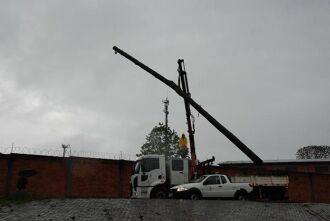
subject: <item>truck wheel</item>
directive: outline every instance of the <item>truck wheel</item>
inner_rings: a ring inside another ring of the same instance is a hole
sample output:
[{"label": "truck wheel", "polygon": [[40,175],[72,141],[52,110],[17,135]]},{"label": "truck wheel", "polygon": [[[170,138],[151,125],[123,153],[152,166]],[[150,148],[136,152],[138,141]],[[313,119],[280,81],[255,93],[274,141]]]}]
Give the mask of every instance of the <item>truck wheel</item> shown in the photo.
[{"label": "truck wheel", "polygon": [[199,193],[197,192],[191,192],[189,195],[189,199],[192,200],[199,200],[201,198]]},{"label": "truck wheel", "polygon": [[238,200],[243,201],[247,199],[247,196],[246,192],[242,191],[237,191],[234,198]]},{"label": "truck wheel", "polygon": [[163,188],[158,188],[154,190],[152,194],[152,198],[163,199],[167,198],[167,191]]}]

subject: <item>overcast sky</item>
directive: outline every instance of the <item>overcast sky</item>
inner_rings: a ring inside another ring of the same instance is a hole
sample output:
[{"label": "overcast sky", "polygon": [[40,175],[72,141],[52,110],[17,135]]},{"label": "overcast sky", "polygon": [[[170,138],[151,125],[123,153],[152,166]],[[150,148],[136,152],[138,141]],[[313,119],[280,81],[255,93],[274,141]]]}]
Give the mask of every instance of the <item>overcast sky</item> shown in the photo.
[{"label": "overcast sky", "polygon": [[[112,47],[116,45],[171,80],[177,82],[177,58],[184,58],[192,97],[221,123],[263,159],[293,159],[298,148],[308,145],[330,145],[330,2],[326,0],[248,1],[105,1],[90,0],[68,1],[10,1],[0,0],[0,147],[21,146],[37,148],[60,149],[62,143],[71,144],[73,150],[136,154],[145,141],[145,137],[158,122],[164,122],[163,101],[168,95],[170,101],[169,125],[180,134],[187,131],[183,100],[177,94],[147,73],[120,55],[114,55]],[[195,135],[197,156],[201,161],[215,155],[216,161],[247,160],[246,156],[194,110],[196,131]]]}]

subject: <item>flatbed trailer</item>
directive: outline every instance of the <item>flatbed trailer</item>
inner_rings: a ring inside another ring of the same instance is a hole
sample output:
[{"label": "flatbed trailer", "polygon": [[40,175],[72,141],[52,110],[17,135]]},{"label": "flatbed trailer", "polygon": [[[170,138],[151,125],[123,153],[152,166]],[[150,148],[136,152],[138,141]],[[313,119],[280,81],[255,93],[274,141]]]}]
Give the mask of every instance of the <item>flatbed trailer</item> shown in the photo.
[{"label": "flatbed trailer", "polygon": [[287,175],[258,175],[246,176],[242,176],[236,175],[238,176],[231,176],[230,178],[232,182],[241,183],[250,183],[253,187],[254,197],[257,199],[262,199],[279,200],[286,199],[287,197],[288,187],[289,183],[289,179]]}]

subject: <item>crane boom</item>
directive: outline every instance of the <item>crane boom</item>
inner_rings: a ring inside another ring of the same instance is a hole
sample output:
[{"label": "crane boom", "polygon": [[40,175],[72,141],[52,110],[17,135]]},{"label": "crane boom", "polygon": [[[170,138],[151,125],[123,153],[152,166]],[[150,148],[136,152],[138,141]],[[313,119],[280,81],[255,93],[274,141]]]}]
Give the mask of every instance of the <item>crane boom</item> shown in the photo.
[{"label": "crane boom", "polygon": [[215,127],[234,144],[247,156],[257,165],[260,165],[264,162],[260,158],[241,141],[232,133],[222,125],[213,117],[197,103],[187,94],[183,91],[174,82],[167,79],[149,67],[139,61],[133,57],[122,50],[115,46],[114,45],[113,50],[126,58],[158,79],[174,90],[178,95],[182,97],[192,106],[203,116]]},{"label": "crane boom", "polygon": [[[194,132],[195,132],[191,122],[191,113],[190,106],[189,102],[185,99],[184,100],[188,129],[189,137],[190,149],[192,164],[191,163],[192,171],[193,176],[195,174],[196,158],[195,143],[194,136]],[[179,81],[180,82],[181,82],[181,90],[182,89],[184,93],[191,97],[189,90],[187,75],[186,70],[185,72],[184,60],[179,58],[178,63]],[[179,86],[180,86],[180,84],[179,82]]]}]

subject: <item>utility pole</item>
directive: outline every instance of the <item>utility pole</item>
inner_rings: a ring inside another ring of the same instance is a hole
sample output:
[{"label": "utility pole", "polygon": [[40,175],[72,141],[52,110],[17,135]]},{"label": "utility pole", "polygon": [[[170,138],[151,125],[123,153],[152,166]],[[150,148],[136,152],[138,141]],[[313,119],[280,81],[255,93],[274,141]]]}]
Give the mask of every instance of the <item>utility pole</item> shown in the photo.
[{"label": "utility pole", "polygon": [[165,144],[166,142],[165,151],[165,156],[166,158],[170,157],[168,155],[170,148],[169,142],[168,139],[168,118],[169,110],[168,112],[169,101],[167,97],[166,98],[166,99],[162,101],[164,104],[164,108],[163,112],[165,113],[165,130],[166,128],[165,135]]},{"label": "utility pole", "polygon": [[163,100],[164,106],[164,110],[163,111],[165,114],[165,125],[167,129],[168,126],[168,118],[169,110],[168,112],[169,101],[167,97],[165,98],[167,99]]}]

